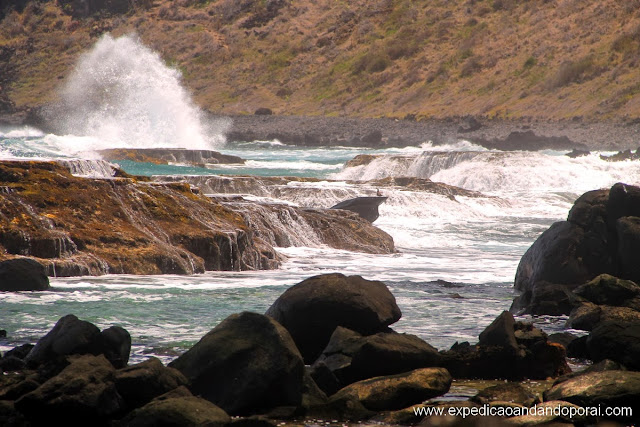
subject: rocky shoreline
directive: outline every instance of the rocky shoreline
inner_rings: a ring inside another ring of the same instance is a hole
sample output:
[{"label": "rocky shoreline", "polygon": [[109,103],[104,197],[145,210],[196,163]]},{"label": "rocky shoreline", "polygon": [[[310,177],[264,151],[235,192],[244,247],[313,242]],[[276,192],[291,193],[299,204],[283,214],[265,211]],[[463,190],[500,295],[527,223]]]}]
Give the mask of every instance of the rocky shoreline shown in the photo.
[{"label": "rocky shoreline", "polygon": [[[0,360],[0,423],[12,426],[34,426],[63,421],[69,425],[142,426],[219,426],[305,424],[318,422],[351,423],[368,421],[384,425],[471,425],[485,425],[482,414],[497,414],[496,425],[594,424],[608,420],[623,423],[638,421],[638,415],[607,416],[582,409],[596,406],[638,409],[640,398],[640,374],[607,360],[578,373],[570,373],[564,347],[530,324],[515,321],[510,312],[504,312],[480,334],[478,344],[456,343],[450,350],[439,351],[414,335],[397,333],[389,327],[402,316],[393,296],[384,283],[335,273],[311,277],[287,289],[264,314],[244,312],[231,315],[206,334],[197,344],[166,366],[154,358],[129,366],[131,338],[127,331],[116,325],[103,330],[72,315],[63,316],[50,332],[33,345],[28,343],[5,353]],[[487,380],[474,382],[478,393],[467,399],[446,399],[447,394],[457,382],[468,378]],[[426,416],[424,407],[447,414]],[[534,412],[546,407],[553,408],[547,413]],[[534,388],[528,380],[541,380]]]},{"label": "rocky shoreline", "polygon": [[392,147],[415,146],[431,141],[436,145],[455,143],[462,138],[486,147],[504,150],[527,150],[556,149],[569,151],[573,149],[606,150],[616,150],[636,149],[640,143],[640,125],[637,121],[621,122],[590,122],[585,120],[547,121],[528,119],[502,120],[468,116],[416,121],[409,117],[403,120],[383,118],[318,117],[262,115],[245,115],[241,116],[212,116],[216,118],[230,118],[232,123],[227,133],[227,139],[246,141],[279,139],[282,143],[309,146],[325,146],[346,145],[373,147]]}]

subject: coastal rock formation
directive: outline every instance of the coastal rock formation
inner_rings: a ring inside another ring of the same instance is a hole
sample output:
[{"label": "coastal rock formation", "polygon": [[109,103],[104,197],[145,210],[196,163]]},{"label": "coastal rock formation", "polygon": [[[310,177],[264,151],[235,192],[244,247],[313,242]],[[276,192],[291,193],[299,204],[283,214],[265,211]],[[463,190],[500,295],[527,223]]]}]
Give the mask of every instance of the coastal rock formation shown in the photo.
[{"label": "coastal rock formation", "polygon": [[207,400],[194,396],[181,396],[175,397],[159,398],[132,412],[123,419],[120,425],[124,425],[130,427],[154,427],[158,426],[171,427],[197,427],[201,426],[216,427],[222,427],[231,424],[231,419],[225,411]]},{"label": "coastal rock formation", "polygon": [[423,368],[400,374],[389,376],[376,377],[354,383],[342,389],[335,394],[331,399],[338,399],[349,396],[354,398],[361,402],[364,407],[370,410],[376,411],[395,410],[404,408],[444,394],[449,390],[452,379],[448,371],[442,368]]},{"label": "coastal rock formation", "polygon": [[271,318],[260,314],[245,312],[231,315],[213,329],[188,351],[168,365],[183,373],[190,383],[190,388],[192,392],[210,401],[231,414],[241,414],[254,413],[280,406],[299,406],[302,396],[304,363],[300,354],[287,330]]},{"label": "coastal rock formation", "polygon": [[48,268],[48,275],[71,275],[116,273],[139,274],[158,274],[163,273],[188,274],[212,270],[237,270],[271,268],[277,267],[279,257],[269,245],[254,237],[241,216],[203,196],[194,194],[187,184],[154,184],[130,177],[107,179],[76,178],[60,165],[47,162],[1,162],[0,167],[0,185],[5,193],[0,201],[1,219],[0,243],[6,256],[17,255],[34,257]]},{"label": "coastal rock formation", "polygon": [[[636,282],[640,281],[640,226],[640,187],[617,183],[608,190],[599,190],[587,192],[577,199],[569,213],[567,221],[555,223],[537,239],[521,259],[515,278],[515,288],[523,293],[514,303],[511,310],[530,312],[531,304],[538,287],[546,287],[545,282],[555,284],[564,285],[571,290],[604,273]],[[539,314],[543,314],[540,309],[535,309]]]},{"label": "coastal rock formation", "polygon": [[99,150],[98,153],[106,160],[116,162],[120,160],[129,160],[137,162],[146,162],[158,164],[178,163],[204,167],[208,164],[243,164],[245,160],[237,156],[223,154],[216,151],[208,150],[202,150],[158,148],[119,148],[115,149]]},{"label": "coastal rock formation", "polygon": [[312,375],[316,382],[327,394],[331,395],[341,388],[354,382],[369,378],[406,372],[419,368],[439,366],[442,357],[435,348],[415,335],[381,332],[373,335],[365,336],[343,327],[338,326],[333,333],[327,346],[312,366]]},{"label": "coastal rock formation", "polygon": [[586,343],[588,354],[593,361],[597,362],[608,359],[619,363],[630,370],[640,371],[640,320],[636,320],[631,322],[617,321],[613,321],[603,322],[593,329],[587,339]]},{"label": "coastal rock formation", "polygon": [[288,330],[303,356],[306,363],[313,363],[327,345],[332,334],[339,325],[368,336],[386,330],[389,325],[399,320],[401,316],[401,312],[397,305],[394,297],[383,282],[365,280],[360,276],[347,276],[337,273],[311,277],[287,289],[272,305],[265,314],[272,317]]},{"label": "coastal rock formation", "polygon": [[454,378],[468,378],[522,380],[526,378],[533,379],[545,379],[551,377],[555,377],[568,373],[570,369],[566,361],[566,351],[562,345],[548,342],[547,335],[542,331],[525,322],[515,322],[511,313],[505,311],[494,320],[480,335],[480,339],[477,345],[471,345],[467,343],[456,343],[450,350],[442,352],[443,358],[442,366],[446,367]]},{"label": "coastal rock formation", "polygon": [[117,368],[127,366],[131,345],[131,339],[129,333],[121,327],[112,327],[100,332],[97,326],[89,322],[80,320],[75,315],[66,315],[59,320],[49,333],[42,337],[30,351],[24,359],[29,366],[36,366],[58,358],[62,356],[87,354],[98,355],[102,354]]},{"label": "coastal rock formation", "polygon": [[49,289],[49,281],[44,267],[39,263],[33,260],[25,258],[17,258],[0,262],[0,291],[36,291]]},{"label": "coastal rock formation", "polygon": [[[591,372],[568,379],[559,379],[550,390],[544,393],[544,400],[561,400],[585,407],[601,406],[606,407],[629,407],[634,408],[634,416],[640,400],[640,372],[633,372],[612,370],[600,372]],[[625,419],[621,417],[617,419]]]},{"label": "coastal rock formation", "polygon": [[489,140],[478,138],[470,138],[473,142],[490,149],[497,149],[505,151],[522,150],[529,150],[534,151],[538,150],[551,149],[559,150],[580,148],[585,150],[585,145],[571,141],[567,136],[545,136],[537,135],[531,130],[513,131],[505,138],[501,139],[496,138]]},{"label": "coastal rock formation", "polygon": [[68,366],[57,375],[45,382],[37,388],[16,400],[15,407],[27,417],[33,420],[35,424],[67,419],[71,413],[77,424],[83,422],[90,424],[96,420],[113,417],[124,408],[124,404],[116,389],[114,381],[115,369],[107,359],[102,356],[84,355],[73,358]]}]

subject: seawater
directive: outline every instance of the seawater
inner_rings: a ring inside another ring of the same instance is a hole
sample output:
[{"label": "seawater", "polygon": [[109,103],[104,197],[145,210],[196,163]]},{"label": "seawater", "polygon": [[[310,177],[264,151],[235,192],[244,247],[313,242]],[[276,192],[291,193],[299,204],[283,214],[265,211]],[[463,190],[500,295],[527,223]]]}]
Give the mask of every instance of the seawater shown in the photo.
[{"label": "seawater", "polygon": [[[402,149],[310,148],[282,145],[277,141],[229,142],[217,149],[247,159],[246,165],[209,169],[180,165],[155,165],[124,162],[120,166],[130,173],[152,175],[161,180],[163,175],[204,175],[309,176],[320,180],[312,182],[291,182],[277,200],[262,196],[259,200],[313,207],[329,207],[348,196],[371,195],[377,190],[362,180],[392,176],[418,176],[480,192],[481,197],[447,196],[397,188],[381,188],[389,200],[380,207],[380,217],[375,224],[393,236],[398,252],[390,255],[374,255],[336,250],[321,246],[278,248],[288,258],[279,270],[247,272],[212,272],[190,276],[112,276],[51,279],[50,292],[0,294],[0,328],[8,330],[8,338],[1,342],[3,350],[24,342],[33,342],[46,333],[61,316],[72,313],[103,328],[118,323],[133,335],[133,361],[155,355],[168,362],[192,345],[229,314],[247,310],[263,313],[285,289],[311,276],[331,272],[361,275],[368,279],[385,281],[395,296],[404,316],[392,328],[417,335],[443,350],[457,341],[476,341],[479,333],[502,311],[508,309],[514,296],[513,280],[519,259],[536,238],[555,221],[564,220],[574,200],[585,191],[608,187],[619,181],[637,185],[640,181],[639,167],[633,162],[612,163],[601,160],[598,153],[572,160],[560,152],[491,152],[463,141],[449,146],[434,147],[430,144]],[[68,159],[73,157],[63,143],[77,137],[48,135],[28,129],[0,130],[0,155],[4,158],[25,158]],[[539,317],[531,320],[549,332],[562,330],[565,317]],[[369,165],[352,168],[344,167],[348,160],[361,153],[380,155]]]},{"label": "seawater", "polygon": [[[0,159],[37,159],[62,161],[78,175],[110,180],[112,171],[95,151],[107,148],[171,148],[212,149],[246,158],[246,164],[199,168],[183,165],[161,165],[121,162],[119,166],[129,173],[164,178],[187,175],[192,182],[207,175],[295,176],[317,178],[316,182],[297,182],[247,191],[246,199],[326,209],[347,198],[374,195],[377,189],[365,181],[394,175],[421,177],[479,192],[481,196],[448,196],[393,188],[382,188],[387,199],[375,224],[394,238],[397,254],[375,255],[335,250],[315,243],[313,239],[298,238],[307,246],[277,248],[288,258],[277,271],[215,272],[190,276],[119,276],[52,278],[49,292],[0,293],[0,328],[8,331],[7,339],[0,339],[0,351],[41,338],[63,315],[72,314],[104,328],[118,323],[133,335],[133,362],[155,355],[168,362],[187,349],[228,315],[246,310],[262,313],[289,287],[315,274],[338,272],[386,282],[395,296],[404,316],[392,328],[417,335],[443,350],[457,341],[476,341],[479,333],[502,311],[508,309],[514,296],[513,281],[519,260],[537,237],[554,222],[565,219],[574,200],[585,191],[608,187],[617,182],[640,184],[640,170],[634,162],[607,163],[596,153],[572,160],[560,152],[494,152],[460,140],[446,146],[432,146],[425,134],[423,146],[400,149],[364,149],[360,147],[309,148],[285,145],[277,141],[227,141],[224,133],[230,121],[208,121],[182,86],[180,71],[167,66],[158,55],[133,36],[113,38],[106,34],[83,56],[60,88],[60,102],[51,108],[57,131],[51,135],[34,128],[0,129]],[[539,317],[532,320],[549,332],[563,329],[564,317]],[[374,154],[380,156],[368,165],[345,168],[346,162],[359,154]]]}]

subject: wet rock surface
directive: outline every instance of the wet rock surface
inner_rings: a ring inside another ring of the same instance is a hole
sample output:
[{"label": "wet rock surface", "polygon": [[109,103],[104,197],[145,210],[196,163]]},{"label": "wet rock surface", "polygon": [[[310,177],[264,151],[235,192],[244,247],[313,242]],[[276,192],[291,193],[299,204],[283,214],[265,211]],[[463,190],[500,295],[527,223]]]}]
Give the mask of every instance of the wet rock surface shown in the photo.
[{"label": "wet rock surface", "polygon": [[109,161],[128,160],[138,162],[146,162],[158,164],[178,163],[204,167],[208,164],[242,164],[246,161],[238,156],[226,155],[216,151],[210,150],[175,149],[163,148],[137,149],[130,149],[121,148],[117,149],[99,150],[98,152],[104,159]]},{"label": "wet rock surface", "polygon": [[37,291],[49,289],[49,281],[44,267],[39,263],[33,260],[25,258],[17,258],[0,262],[0,291]]},{"label": "wet rock surface", "polygon": [[291,287],[278,298],[267,311],[266,315],[275,319],[289,331],[304,358],[306,363],[312,363],[319,356],[337,327],[341,326],[365,335],[369,335],[386,330],[389,325],[400,319],[401,313],[394,297],[383,282],[365,280],[360,276],[347,276],[337,273],[311,277]]}]

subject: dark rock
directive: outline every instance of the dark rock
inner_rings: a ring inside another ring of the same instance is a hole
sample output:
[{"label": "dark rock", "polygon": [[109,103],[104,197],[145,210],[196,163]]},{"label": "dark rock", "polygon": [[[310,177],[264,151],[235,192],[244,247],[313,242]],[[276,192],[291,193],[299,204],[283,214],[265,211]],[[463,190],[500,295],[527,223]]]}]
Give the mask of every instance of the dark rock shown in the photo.
[{"label": "dark rock", "polygon": [[121,425],[131,427],[193,427],[208,426],[212,427],[225,426],[231,422],[231,419],[225,411],[207,400],[193,396],[186,397],[176,397],[167,399],[155,400],[140,408],[133,411],[122,420]]},{"label": "dark rock", "polygon": [[26,363],[21,359],[17,357],[13,356],[4,356],[0,361],[0,371],[8,372],[11,371],[18,371],[22,370],[26,368]]},{"label": "dark rock", "polygon": [[609,197],[609,190],[593,190],[585,193],[576,200],[569,212],[567,220],[570,222],[585,228],[594,226],[602,232],[606,232],[607,227],[606,222],[607,215],[606,208],[606,204]]},{"label": "dark rock", "polygon": [[273,113],[273,111],[269,108],[263,107],[261,107],[257,109],[256,110],[254,113],[256,115],[272,115]]},{"label": "dark rock", "polygon": [[364,135],[361,139],[362,143],[367,146],[380,144],[382,140],[382,132],[379,130],[374,130]]},{"label": "dark rock", "polygon": [[607,274],[603,274],[598,276],[589,282],[574,289],[573,293],[595,304],[635,308],[633,309],[640,310],[640,286],[631,281],[617,278]]},{"label": "dark rock", "polygon": [[632,160],[636,160],[640,159],[640,153],[637,149],[635,153],[629,149],[619,151],[619,152],[610,156],[600,155],[600,159],[611,162],[618,161]]},{"label": "dark rock", "polygon": [[522,380],[526,378],[533,379],[545,379],[549,377],[555,377],[571,372],[566,362],[566,349],[561,345],[547,342],[546,334],[529,324],[513,321],[512,315],[508,312],[503,312],[483,333],[481,341],[478,345],[472,346],[467,343],[455,344],[449,351],[441,352],[443,356],[442,366],[446,367],[454,378],[468,378]]},{"label": "dark rock", "polygon": [[449,390],[452,379],[448,371],[443,368],[424,368],[400,374],[373,378],[354,383],[342,389],[332,396],[331,400],[342,398],[349,395],[360,401],[365,408],[375,411],[393,410],[405,408],[422,402],[428,399],[445,394]]},{"label": "dark rock", "polygon": [[586,342],[587,350],[592,360],[596,362],[607,359],[615,361],[632,370],[640,371],[640,321],[630,322],[624,322],[608,321],[600,324],[592,330]]},{"label": "dark rock", "polygon": [[483,405],[498,401],[516,403],[529,407],[536,403],[539,403],[539,399],[519,383],[508,382],[510,383],[500,384],[483,389],[470,399],[473,402]]},{"label": "dark rock", "polygon": [[[442,357],[435,348],[416,336],[408,334],[388,333],[380,333],[368,336],[363,336],[358,333],[339,326],[333,333],[327,346],[312,367],[312,376],[319,378],[318,384],[329,395],[350,383],[378,376],[398,374],[420,368],[439,366]],[[330,371],[336,382],[327,384],[325,368]]]},{"label": "dark rock", "polygon": [[602,305],[597,305],[587,302],[576,307],[571,313],[566,323],[566,326],[574,329],[578,329],[590,331],[594,329],[599,323],[609,321],[621,321],[625,322],[636,321],[640,321],[640,312],[627,307],[618,307]]},{"label": "dark rock", "polygon": [[400,319],[401,313],[393,296],[384,283],[377,281],[369,281],[359,276],[345,276],[338,273],[310,277],[286,290],[265,313],[287,328],[307,363],[312,363],[326,346],[336,327],[342,326],[368,336],[386,330],[387,326]]},{"label": "dark rock", "polygon": [[99,12],[102,12],[110,14],[123,14],[129,11],[131,4],[128,0],[59,0],[62,10],[76,18],[87,18]]},{"label": "dark rock", "polygon": [[629,278],[635,281],[640,281],[640,217],[632,216],[618,218],[616,225],[616,229],[618,241],[619,276]]},{"label": "dark rock", "polygon": [[567,349],[572,341],[573,341],[578,337],[568,332],[561,332],[557,333],[553,333],[548,336],[548,342],[552,343],[556,343],[561,345]]},{"label": "dark rock", "polygon": [[586,344],[588,338],[589,337],[585,335],[577,338],[570,342],[567,347],[567,356],[572,358],[583,359],[589,359],[589,355]]},{"label": "dark rock", "polygon": [[525,292],[514,300],[509,310],[513,313],[526,313],[534,315],[551,315],[556,316],[569,314],[575,305],[575,299],[571,291],[572,286],[542,282],[534,283],[533,289]]},{"label": "dark rock", "polygon": [[230,316],[208,333],[192,348],[169,365],[183,373],[190,382],[192,392],[205,398],[232,414],[256,412],[280,406],[297,406],[301,403],[304,364],[299,352],[286,329],[269,317],[254,313],[245,312]]},{"label": "dark rock", "polygon": [[479,346],[496,346],[505,348],[514,352],[518,352],[518,345],[515,338],[515,321],[512,314],[507,311],[503,311],[479,336]]},{"label": "dark rock", "polygon": [[578,149],[574,148],[571,152],[564,154],[567,156],[571,158],[575,158],[587,156],[591,154],[590,150],[586,150]]},{"label": "dark rock", "polygon": [[588,373],[574,377],[555,385],[549,390],[544,393],[544,400],[561,400],[585,407],[629,407],[634,408],[634,415],[640,401],[640,372],[616,371],[606,371]]},{"label": "dark rock", "polygon": [[35,346],[32,344],[24,344],[14,348],[11,350],[7,351],[4,355],[4,357],[8,357],[12,356],[16,357],[20,359],[24,359],[32,349]]},{"label": "dark rock", "polygon": [[127,366],[130,354],[131,346],[131,337],[128,331],[119,326],[113,326],[106,329],[101,332],[102,340],[102,352],[111,363],[118,369]]},{"label": "dark rock", "polygon": [[100,354],[102,347],[102,340],[99,329],[90,322],[79,320],[75,315],[68,315],[61,318],[52,329],[52,330],[39,340],[26,357],[25,361],[32,366],[36,366],[44,362],[57,357],[75,354]]},{"label": "dark rock", "polygon": [[346,200],[331,207],[331,209],[340,209],[355,212],[363,218],[373,223],[379,216],[378,206],[387,200],[387,197],[357,197],[357,198]]},{"label": "dark rock", "polygon": [[115,374],[115,383],[118,393],[122,396],[128,408],[136,408],[141,407],[155,398],[188,383],[187,378],[177,370],[172,368],[166,367],[156,358],[153,357],[145,361],[119,370]]},{"label": "dark rock", "polygon": [[14,402],[10,401],[6,401],[0,400],[0,425],[7,427],[21,427],[28,426],[28,423],[24,416],[15,408]]},{"label": "dark rock", "polygon": [[114,416],[123,409],[122,399],[117,392],[113,381],[115,370],[109,361],[103,356],[84,355],[74,357],[70,364],[61,373],[45,382],[35,390],[23,396],[15,402],[16,408],[35,423],[57,423],[72,420],[74,424],[84,423],[93,425],[100,424],[101,421]]},{"label": "dark rock", "polygon": [[582,227],[571,222],[566,221],[555,223],[539,237],[523,256],[518,266],[515,279],[515,285],[516,289],[524,292],[533,290],[535,284],[545,282],[576,285],[583,284],[597,275],[611,270],[611,260],[607,257],[600,256],[607,246],[607,240],[587,235]]},{"label": "dark rock", "polygon": [[640,187],[635,186],[622,183],[616,183],[611,187],[606,205],[607,222],[610,229],[615,229],[618,219],[629,216],[640,217]]},{"label": "dark rock", "polygon": [[49,281],[44,267],[36,261],[28,258],[16,258],[0,262],[0,291],[39,291],[49,289]]},{"label": "dark rock", "polygon": [[476,131],[482,129],[483,125],[476,118],[472,116],[466,117],[458,128],[458,133],[467,133]]},{"label": "dark rock", "polygon": [[22,372],[14,375],[5,375],[1,377],[0,386],[0,401],[9,400],[13,401],[18,399],[24,395],[37,389],[41,384],[38,380],[37,375]]},{"label": "dark rock", "polygon": [[0,329],[0,338],[6,338],[7,334],[7,331],[3,329]]},{"label": "dark rock", "polygon": [[331,420],[350,421],[357,422],[371,418],[376,413],[364,407],[356,396],[350,394],[348,395],[333,395],[326,404],[312,407],[306,413],[306,417],[325,420]]}]

